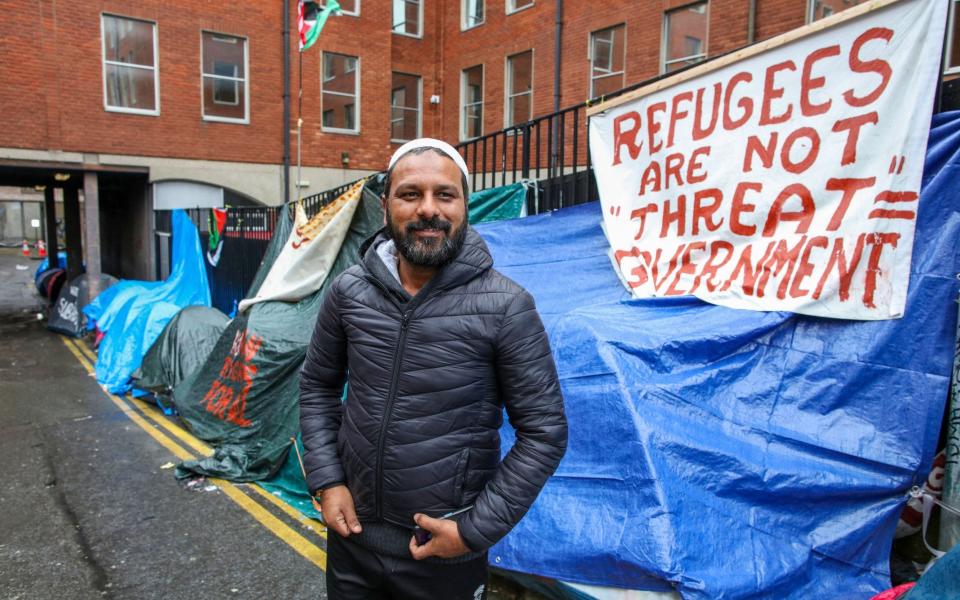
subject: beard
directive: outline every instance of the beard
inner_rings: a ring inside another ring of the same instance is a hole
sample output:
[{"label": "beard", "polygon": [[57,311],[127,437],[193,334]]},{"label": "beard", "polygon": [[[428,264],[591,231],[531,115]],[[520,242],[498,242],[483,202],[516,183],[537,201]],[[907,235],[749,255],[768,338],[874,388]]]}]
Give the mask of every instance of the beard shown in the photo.
[{"label": "beard", "polygon": [[[400,254],[410,263],[415,266],[440,268],[453,261],[461,250],[465,240],[467,226],[465,221],[460,227],[453,229],[452,224],[448,221],[437,216],[427,220],[421,220],[409,223],[403,230],[396,226],[388,208],[386,213],[388,225],[386,231],[388,237],[394,241]],[[441,237],[418,238],[414,233],[426,229],[431,229],[443,232]]]}]

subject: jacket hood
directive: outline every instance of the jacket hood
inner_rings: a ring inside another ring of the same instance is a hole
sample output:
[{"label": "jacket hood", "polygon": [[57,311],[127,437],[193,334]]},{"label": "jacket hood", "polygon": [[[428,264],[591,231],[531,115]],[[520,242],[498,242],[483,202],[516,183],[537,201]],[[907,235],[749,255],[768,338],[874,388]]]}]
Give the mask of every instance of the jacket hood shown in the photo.
[{"label": "jacket hood", "polygon": [[[468,225],[463,246],[455,259],[441,268],[428,284],[431,288],[436,290],[453,288],[464,284],[478,276],[493,266],[493,259],[485,242],[472,226]],[[409,295],[389,272],[373,248],[387,240],[386,226],[364,241],[359,250],[360,263],[367,274],[395,293],[400,292],[400,298],[409,299]]]}]

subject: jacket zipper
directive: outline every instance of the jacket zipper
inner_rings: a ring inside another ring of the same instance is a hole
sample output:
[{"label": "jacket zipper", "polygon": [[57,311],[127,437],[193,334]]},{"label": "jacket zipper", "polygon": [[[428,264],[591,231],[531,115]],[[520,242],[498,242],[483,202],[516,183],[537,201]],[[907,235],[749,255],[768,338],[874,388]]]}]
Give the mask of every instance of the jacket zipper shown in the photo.
[{"label": "jacket zipper", "polygon": [[401,361],[405,345],[410,318],[412,310],[402,313],[401,328],[393,362],[393,368],[391,381],[386,403],[378,441],[376,487],[377,519],[383,519],[383,506],[382,489],[384,450],[387,430],[391,417],[399,379]]},{"label": "jacket zipper", "polygon": [[408,329],[411,318],[417,307],[436,294],[435,290],[429,289],[430,283],[406,304],[405,310],[383,283],[373,276],[365,278],[381,289],[387,298],[398,310],[401,314],[401,328],[394,357],[392,375],[378,441],[376,476],[375,489],[376,515],[377,520],[383,520],[383,499],[382,490],[383,468],[383,458],[386,434],[391,417],[399,380],[401,360],[405,346]]}]

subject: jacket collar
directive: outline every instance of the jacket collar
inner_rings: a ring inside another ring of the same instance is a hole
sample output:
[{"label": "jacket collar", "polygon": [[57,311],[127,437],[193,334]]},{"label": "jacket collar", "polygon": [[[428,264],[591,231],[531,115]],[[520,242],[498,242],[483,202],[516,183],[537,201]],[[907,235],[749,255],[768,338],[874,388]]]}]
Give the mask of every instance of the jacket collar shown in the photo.
[{"label": "jacket collar", "polygon": [[[427,290],[446,290],[465,284],[493,266],[493,259],[485,242],[471,226],[467,225],[465,240],[460,252],[454,260],[440,269],[418,296]],[[409,301],[411,297],[390,272],[373,248],[387,239],[384,227],[362,244],[359,250],[360,263],[368,276],[373,278],[404,302]]]}]

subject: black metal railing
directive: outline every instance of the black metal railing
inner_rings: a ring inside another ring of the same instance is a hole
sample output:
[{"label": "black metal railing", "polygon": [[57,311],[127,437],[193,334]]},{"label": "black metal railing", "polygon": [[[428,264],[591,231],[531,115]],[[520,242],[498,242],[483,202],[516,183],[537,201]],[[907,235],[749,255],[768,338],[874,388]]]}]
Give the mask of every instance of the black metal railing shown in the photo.
[{"label": "black metal railing", "polygon": [[[223,242],[219,249],[210,247],[211,209],[192,208],[186,211],[191,220],[197,227],[205,259],[213,306],[230,315],[237,302],[248,294],[282,213],[282,206],[257,206],[253,207],[228,207],[226,222],[222,236]],[[172,267],[172,210],[155,210],[155,275],[157,280],[166,279]],[[307,218],[313,217],[324,206],[338,197],[357,182],[352,182],[301,199]],[[287,213],[291,219],[295,216],[292,210]]]},{"label": "black metal railing", "polygon": [[586,127],[586,102],[545,116],[461,143],[457,145],[471,173],[470,187],[473,192],[526,180],[538,182],[539,192],[528,197],[528,214],[534,214],[597,199],[596,186],[590,161],[589,144]]},{"label": "black metal railing", "polygon": [[[221,244],[211,247],[210,242],[212,224],[210,209],[193,208],[186,211],[191,220],[197,227],[208,276],[213,306],[227,314],[232,312],[236,302],[245,297],[266,251],[280,215],[281,207],[230,207],[228,211]],[[172,210],[155,211],[155,275],[158,280],[165,279],[173,266],[171,216]]]},{"label": "black metal railing", "polygon": [[303,198],[301,201],[308,219],[313,217],[321,208],[334,200],[347,191],[360,180],[359,179],[348,183],[343,184],[337,187]]}]

